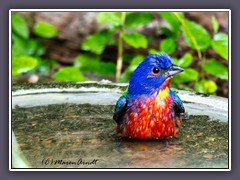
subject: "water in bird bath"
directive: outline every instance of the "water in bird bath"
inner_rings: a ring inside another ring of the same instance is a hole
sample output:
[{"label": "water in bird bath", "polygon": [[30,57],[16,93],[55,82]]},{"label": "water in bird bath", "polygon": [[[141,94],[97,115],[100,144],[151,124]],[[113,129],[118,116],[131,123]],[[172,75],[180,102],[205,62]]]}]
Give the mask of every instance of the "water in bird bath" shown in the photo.
[{"label": "water in bird bath", "polygon": [[[12,128],[16,136],[20,148],[32,167],[37,168],[142,168],[140,167],[149,168],[228,168],[228,123],[225,121],[211,119],[203,113],[202,115],[192,115],[190,112],[190,118],[184,121],[182,131],[178,139],[169,139],[169,147],[164,147],[164,140],[144,140],[122,139],[116,133],[116,125],[112,118],[115,100],[111,101],[111,97],[115,96],[119,97],[120,93],[116,91],[111,90],[111,92],[94,92],[91,96],[89,92],[73,93],[66,93],[65,104],[57,100],[58,95],[64,95],[58,92],[51,93],[51,96],[56,98],[56,101],[42,105],[43,98],[41,95],[48,97],[46,93],[38,94],[28,94],[16,95],[13,99],[14,108],[12,111]],[[101,98],[108,102],[100,104],[96,103],[92,103],[91,98],[95,98],[96,102]],[[74,102],[79,96],[82,101],[80,104],[69,102]],[[30,102],[31,106],[27,103],[32,99],[37,103]],[[37,96],[41,97],[42,101],[37,101]],[[90,98],[84,100],[83,96]],[[189,107],[185,101],[186,106],[191,108],[193,104]],[[25,99],[24,103],[21,98]]]}]

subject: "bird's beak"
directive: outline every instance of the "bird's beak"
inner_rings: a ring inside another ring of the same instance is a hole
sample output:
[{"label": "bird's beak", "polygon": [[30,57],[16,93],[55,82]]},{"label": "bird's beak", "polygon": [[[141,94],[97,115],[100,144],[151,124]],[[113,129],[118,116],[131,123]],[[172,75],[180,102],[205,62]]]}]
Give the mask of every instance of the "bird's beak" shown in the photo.
[{"label": "bird's beak", "polygon": [[174,65],[167,71],[167,76],[170,77],[175,75],[183,71],[184,71],[184,69],[178,66]]}]

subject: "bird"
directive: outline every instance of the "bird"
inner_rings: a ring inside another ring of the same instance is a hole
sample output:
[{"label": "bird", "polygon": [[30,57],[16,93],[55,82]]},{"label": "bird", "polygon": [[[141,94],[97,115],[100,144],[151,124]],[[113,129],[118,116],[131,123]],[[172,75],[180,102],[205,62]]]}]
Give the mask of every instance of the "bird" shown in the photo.
[{"label": "bird", "polygon": [[164,52],[161,54],[150,54],[141,62],[132,74],[127,90],[123,92],[121,96],[118,100],[115,107],[115,111],[113,115],[113,119],[117,124],[117,132],[123,137],[138,139],[165,139],[169,137],[178,137],[182,126],[182,115],[185,111],[182,101],[176,93],[169,87],[173,76],[184,71],[184,69],[174,64],[174,62],[168,54]]}]

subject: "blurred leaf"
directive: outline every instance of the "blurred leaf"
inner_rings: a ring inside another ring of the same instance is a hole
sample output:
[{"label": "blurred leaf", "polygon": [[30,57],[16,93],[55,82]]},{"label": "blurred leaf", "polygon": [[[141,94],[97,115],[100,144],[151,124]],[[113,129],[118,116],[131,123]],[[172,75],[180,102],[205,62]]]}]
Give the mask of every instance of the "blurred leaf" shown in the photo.
[{"label": "blurred leaf", "polygon": [[37,48],[35,50],[34,55],[36,56],[40,56],[44,55],[44,54],[46,50],[45,44],[41,41],[39,40],[40,41],[36,40],[37,42]]},{"label": "blurred leaf", "polygon": [[25,44],[25,48],[27,52],[28,55],[33,55],[36,51],[38,46],[38,42],[34,40],[30,40],[24,43],[27,43]]},{"label": "blurred leaf", "polygon": [[133,72],[144,59],[144,56],[138,55],[136,55],[131,61],[129,68],[132,72]]},{"label": "blurred leaf", "polygon": [[183,32],[183,36],[185,40],[191,48],[195,50],[199,50],[201,51],[206,49],[209,47],[211,42],[211,38],[208,32],[205,28],[198,24],[193,21],[192,21],[185,19],[184,21]]},{"label": "blurred leaf", "polygon": [[19,37],[15,32],[14,33],[12,29],[12,41],[13,43],[17,40],[21,38],[22,37]]},{"label": "blurred leaf", "polygon": [[202,79],[202,80],[196,83],[195,88],[195,89],[197,92],[210,94],[215,93],[218,87],[216,83],[214,81],[210,80]]},{"label": "blurred leaf", "polygon": [[51,24],[43,21],[40,21],[38,22],[34,25],[33,32],[39,36],[45,38],[53,38],[57,36],[58,34],[58,32],[56,28]]},{"label": "blurred leaf", "polygon": [[138,55],[137,55],[133,57],[130,64],[128,68],[123,72],[118,80],[119,83],[128,82],[130,80],[131,76],[134,71],[138,66],[144,59],[144,56]]},{"label": "blurred leaf", "polygon": [[177,63],[175,64],[183,68],[185,68],[191,65],[191,64],[193,60],[193,58],[191,54],[190,53],[186,53],[182,58],[177,61],[176,60],[173,62]]},{"label": "blurred leaf", "polygon": [[[160,16],[166,20],[164,21],[167,21],[171,28],[172,32],[174,32],[174,37],[177,37],[179,33],[180,27],[180,23],[176,16],[175,16],[173,12],[161,12],[158,14],[162,15]],[[183,17],[183,13],[182,12],[178,12],[178,14],[182,17]]]},{"label": "blurred leaf", "polygon": [[130,64],[132,59],[137,55],[134,54],[123,54],[123,62],[127,64]]},{"label": "blurred leaf", "polygon": [[122,33],[124,34],[121,34],[123,39],[124,39],[125,42],[131,46],[133,46],[135,48],[147,48],[147,44],[148,44],[147,38],[143,35],[139,33],[135,32],[128,34]]},{"label": "blurred leaf", "polygon": [[111,38],[109,42],[108,43],[109,46],[117,46],[118,44],[118,39]]},{"label": "blurred leaf", "polygon": [[181,86],[181,88],[182,90],[193,91],[193,88],[192,88],[188,86]]},{"label": "blurred leaf", "polygon": [[135,28],[140,25],[143,25],[147,23],[152,20],[153,16],[152,17],[152,13],[146,12],[133,12],[126,16],[125,25],[129,28]]},{"label": "blurred leaf", "polygon": [[110,76],[115,75],[116,69],[116,65],[114,63],[110,62],[99,62],[97,67],[95,71],[93,71],[97,74],[101,75]]},{"label": "blurred leaf", "polygon": [[28,41],[21,41],[23,42],[19,41],[15,41],[13,44],[12,49],[12,56],[27,55],[31,55],[32,53],[31,49],[30,52],[27,47],[26,48],[27,44],[28,43],[24,43]]},{"label": "blurred leaf", "polygon": [[203,69],[209,74],[213,75],[220,78],[220,79],[224,79],[227,80],[228,78],[228,71],[227,67],[223,65],[223,64],[218,61],[214,59],[212,59],[208,60],[203,66]]},{"label": "blurred leaf", "polygon": [[168,37],[176,38],[177,37],[175,33],[168,28],[164,27],[162,27],[161,30],[163,33],[164,34]]},{"label": "blurred leaf", "polygon": [[125,83],[129,82],[130,78],[131,78],[132,72],[131,73],[129,69],[127,69],[121,74],[120,78],[116,81],[119,83]]},{"label": "blurred leaf", "polygon": [[121,12],[101,12],[97,14],[97,22],[101,23],[102,24],[107,24],[109,23],[115,26],[120,26],[121,24]]},{"label": "blurred leaf", "polygon": [[215,34],[216,32],[217,34],[219,27],[219,25],[217,20],[215,16],[212,16],[212,20],[211,18],[212,22],[212,26]]},{"label": "blurred leaf", "polygon": [[38,62],[39,62],[37,66],[37,67],[34,68],[34,72],[49,72],[50,70],[50,66],[52,69],[53,72],[55,68],[57,63],[56,64],[56,60],[52,59],[46,59],[38,58]]},{"label": "blurred leaf", "polygon": [[104,75],[110,75],[110,76],[115,74],[116,68],[114,63],[110,62],[102,62],[100,61],[100,57],[96,55],[88,54],[82,54],[76,57],[74,66],[78,68],[80,68],[81,71],[94,72],[95,74]]},{"label": "blurred leaf", "polygon": [[174,39],[172,38],[169,38],[162,40],[160,44],[160,49],[162,52],[166,52],[168,54],[172,54],[176,49],[177,45]]},{"label": "blurred leaf", "polygon": [[20,15],[16,13],[13,13],[12,16],[12,29],[16,34],[25,39],[28,39],[29,37],[29,32],[28,27],[26,23],[24,18]]},{"label": "blurred leaf", "polygon": [[27,55],[32,55],[39,56],[43,55],[45,51],[45,47],[40,41],[36,40],[28,40],[16,39],[14,43],[13,42],[12,51],[12,56]]},{"label": "blurred leaf", "polygon": [[151,54],[160,54],[160,51],[159,51],[155,49],[149,49],[148,53]]},{"label": "blurred leaf", "polygon": [[199,75],[199,73],[194,69],[190,68],[186,68],[184,71],[178,74],[173,78],[176,83],[184,83],[189,82],[198,81]]},{"label": "blurred leaf", "polygon": [[78,68],[74,67],[63,67],[65,68],[61,68],[54,76],[54,79],[58,81],[71,82],[79,82],[86,81],[87,79],[87,78],[83,76],[81,72],[80,72]]},{"label": "blurred leaf", "polygon": [[171,58],[174,62],[174,64],[178,65],[178,61],[180,61],[175,57],[171,57]]},{"label": "blurred leaf", "polygon": [[81,48],[84,50],[90,51],[97,54],[101,54],[104,51],[105,47],[112,38],[113,34],[110,31],[106,30],[102,30],[92,35],[88,36],[86,41],[82,43]]},{"label": "blurred leaf", "polygon": [[12,59],[12,75],[14,76],[19,75],[26,72],[30,71],[32,69],[37,66],[38,62],[36,58],[30,56],[26,56],[23,55],[19,56],[14,56]]},{"label": "blurred leaf", "polygon": [[91,70],[92,66],[95,66],[96,63],[100,61],[100,57],[98,55],[92,54],[80,54],[82,55],[78,55],[75,59],[75,63],[74,66],[78,68],[80,68],[84,70]]},{"label": "blurred leaf", "polygon": [[227,60],[228,60],[228,35],[223,33],[217,33],[219,34],[215,34],[213,40],[212,39],[211,44],[214,50],[222,57]]}]

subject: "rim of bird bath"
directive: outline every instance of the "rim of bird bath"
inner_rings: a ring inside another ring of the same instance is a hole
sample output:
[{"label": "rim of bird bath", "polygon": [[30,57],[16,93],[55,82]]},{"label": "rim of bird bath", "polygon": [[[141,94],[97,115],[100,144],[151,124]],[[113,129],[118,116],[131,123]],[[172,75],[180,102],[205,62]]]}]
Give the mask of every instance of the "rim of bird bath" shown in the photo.
[{"label": "rim of bird bath", "polygon": [[[107,81],[101,81],[99,82],[91,81],[80,83],[51,83],[29,84],[25,84],[13,85],[12,92],[12,110],[17,106],[22,107],[27,107],[42,106],[54,104],[61,104],[65,103],[82,104],[105,105],[115,105],[118,99],[121,95],[128,85],[127,83],[114,83]],[[218,120],[224,122],[228,122],[228,98],[197,93],[192,91],[178,90],[173,88],[183,102],[185,108],[188,115],[207,115],[211,119]]]}]

